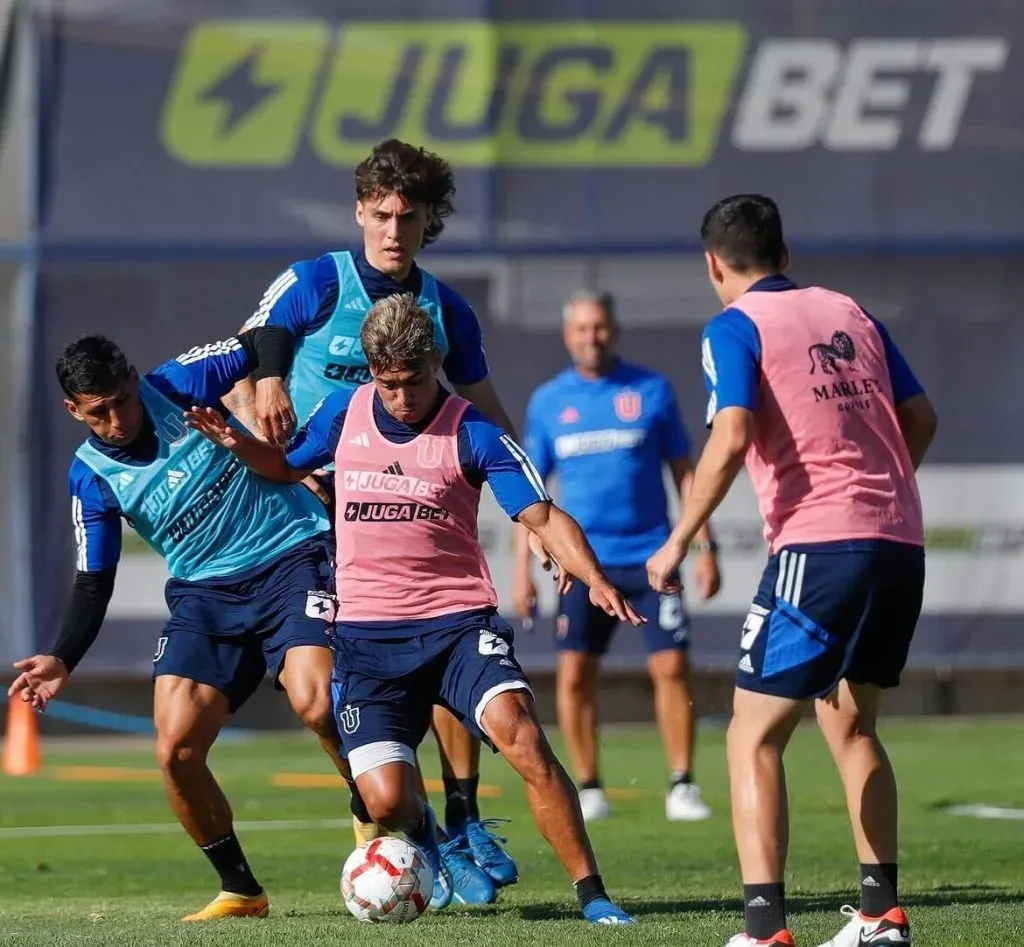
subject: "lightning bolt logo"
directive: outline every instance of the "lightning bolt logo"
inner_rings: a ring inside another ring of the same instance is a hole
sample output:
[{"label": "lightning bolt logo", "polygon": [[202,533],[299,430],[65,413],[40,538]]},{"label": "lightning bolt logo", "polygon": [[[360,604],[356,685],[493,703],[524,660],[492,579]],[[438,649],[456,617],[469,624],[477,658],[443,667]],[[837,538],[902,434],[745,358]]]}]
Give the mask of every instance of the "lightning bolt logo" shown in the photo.
[{"label": "lightning bolt logo", "polygon": [[326,25],[310,22],[213,21],[197,25],[186,41],[166,96],[160,134],[166,149],[179,160],[196,166],[284,166],[294,160],[331,35]]}]

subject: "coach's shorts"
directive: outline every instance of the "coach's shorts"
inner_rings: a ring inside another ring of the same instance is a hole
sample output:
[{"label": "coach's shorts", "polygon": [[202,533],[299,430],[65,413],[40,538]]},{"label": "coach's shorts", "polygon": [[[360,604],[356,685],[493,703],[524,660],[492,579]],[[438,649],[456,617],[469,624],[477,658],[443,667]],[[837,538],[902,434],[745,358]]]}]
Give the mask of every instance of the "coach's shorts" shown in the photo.
[{"label": "coach's shorts", "polygon": [[849,541],[787,547],[770,558],[743,627],[737,677],[739,688],[791,699],[807,699],[826,696],[842,679],[886,688],[898,685],[921,609],[924,583],[924,548],[886,541]]},{"label": "coach's shorts", "polygon": [[[659,594],[650,587],[645,566],[622,568],[605,569],[609,581],[623,593],[637,611],[649,621],[638,630],[642,634],[649,654],[666,650],[686,650],[689,645],[689,619],[681,593]],[[556,645],[559,650],[601,655],[606,653],[619,620],[590,603],[588,587],[577,580],[567,594],[560,597],[559,612],[556,623]]]},{"label": "coach's shorts", "polygon": [[[494,748],[483,727],[482,716],[491,699],[510,690],[532,691],[527,677],[515,658],[512,628],[496,614],[490,611],[461,616],[456,626],[426,635],[383,639],[337,637],[334,697],[336,718],[343,748],[356,776],[395,758],[410,760],[429,729],[434,705],[441,705],[452,711],[470,732]],[[397,757],[392,753],[382,760],[379,753],[397,745],[408,752]]]},{"label": "coach's shorts", "polygon": [[286,652],[293,647],[314,645],[330,648],[335,611],[332,545],[325,536],[300,544],[258,573],[233,583],[168,581],[165,596],[171,615],[157,644],[153,676],[175,675],[209,685],[226,694],[233,713],[252,695],[269,669],[276,683]]}]

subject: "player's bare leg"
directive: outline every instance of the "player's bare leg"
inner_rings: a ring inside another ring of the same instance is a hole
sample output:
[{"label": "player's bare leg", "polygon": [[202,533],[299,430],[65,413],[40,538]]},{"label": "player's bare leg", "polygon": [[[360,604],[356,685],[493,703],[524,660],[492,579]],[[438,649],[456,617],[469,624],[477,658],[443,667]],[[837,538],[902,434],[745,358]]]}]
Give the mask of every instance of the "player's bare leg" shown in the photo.
[{"label": "player's bare leg", "polygon": [[898,792],[894,771],[876,730],[881,690],[875,687],[842,681],[829,696],[816,702],[817,719],[843,781],[856,849],[861,868],[861,892],[860,909],[834,943],[859,943],[862,929],[881,940],[880,931],[888,932],[890,943],[910,943],[909,923],[898,902]]},{"label": "player's bare leg", "polygon": [[279,673],[279,680],[295,713],[309,729],[315,733],[323,749],[349,787],[352,794],[351,805],[353,817],[353,828],[357,845],[362,844],[384,833],[370,818],[352,777],[350,767],[342,755],[337,725],[334,719],[331,692],[331,683],[333,671],[333,653],[328,647],[301,646],[288,649]]},{"label": "player's bare leg", "polygon": [[593,654],[563,650],[558,656],[556,680],[556,700],[559,726],[566,744],[577,780],[582,783],[599,779],[597,688],[600,656]]},{"label": "player's bare leg", "polygon": [[692,781],[695,734],[695,717],[690,686],[690,671],[687,653],[679,649],[665,649],[649,655],[647,663],[653,686],[655,714],[672,776],[672,783],[666,803],[666,816],[673,821],[695,821],[708,818],[711,813],[701,796],[699,788]]},{"label": "player's bare leg", "polygon": [[268,897],[252,874],[233,830],[233,814],[230,806],[207,764],[208,754],[229,713],[228,699],[213,687],[180,677],[167,675],[156,677],[154,700],[154,719],[156,730],[156,753],[168,798],[175,815],[192,838],[203,850],[221,877],[221,894],[202,911],[188,916],[184,920],[207,920],[231,916],[266,916],[269,910]]},{"label": "player's bare leg", "polygon": [[497,748],[524,780],[527,797],[536,825],[562,862],[577,891],[584,914],[588,920],[601,923],[629,923],[632,919],[610,902],[601,882],[596,859],[584,824],[577,794],[568,775],[552,750],[538,720],[533,695],[524,688],[499,693],[486,704],[480,717],[482,728]]},{"label": "player's bare leg", "polygon": [[782,755],[801,716],[802,702],[736,689],[733,713],[727,736],[727,750],[730,778],[733,826],[743,882],[747,933],[757,938],[766,938],[786,928],[784,890],[783,885],[789,838],[788,804]]},{"label": "player's bare leg", "polygon": [[[482,820],[477,799],[481,744],[450,711],[440,706],[434,706],[432,728],[438,743],[446,800],[444,820],[446,832],[454,843],[444,847],[443,853],[448,860],[456,890],[456,900],[470,904],[491,903],[495,896],[494,888],[509,885],[518,881],[518,870],[514,861],[501,845],[507,840],[494,834],[491,829],[498,822]],[[484,879],[479,878],[478,871],[485,875]]]},{"label": "player's bare leg", "polygon": [[[405,747],[399,748],[393,743],[378,743],[359,748],[360,760],[383,758],[387,760],[357,774],[356,783],[360,794],[373,821],[389,831],[402,831],[425,852],[434,874],[434,885],[430,903],[432,908],[441,909],[447,906],[453,895],[453,882],[450,869],[446,866],[438,836],[438,828],[433,812],[428,803],[421,773],[412,750]],[[396,748],[402,759],[395,759]]]}]

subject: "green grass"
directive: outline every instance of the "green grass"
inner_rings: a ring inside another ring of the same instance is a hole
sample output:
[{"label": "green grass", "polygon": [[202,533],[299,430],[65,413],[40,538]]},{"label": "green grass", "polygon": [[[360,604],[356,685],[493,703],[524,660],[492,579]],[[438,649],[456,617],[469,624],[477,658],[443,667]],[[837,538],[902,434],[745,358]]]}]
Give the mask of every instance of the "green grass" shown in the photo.
[{"label": "green grass", "polygon": [[[705,727],[699,743],[699,778],[716,816],[702,825],[667,824],[662,809],[664,765],[657,739],[650,729],[609,730],[602,744],[608,785],[642,792],[616,802],[613,819],[593,826],[592,835],[608,888],[643,922],[633,929],[592,929],[577,919],[573,894],[560,868],[533,827],[516,776],[498,759],[485,759],[483,780],[502,789],[500,798],[482,800],[487,814],[513,817],[507,832],[523,878],[493,908],[450,910],[403,927],[370,927],[348,917],[338,894],[338,868],[353,845],[348,829],[240,832],[249,860],[273,899],[270,919],[189,926],[178,924],[178,917],[201,906],[217,889],[212,871],[183,833],[27,838],[0,837],[0,945],[270,944],[546,944],[692,945],[718,947],[742,927],[738,877],[728,815],[722,730]],[[1024,759],[1021,721],[890,722],[885,731],[902,789],[902,898],[915,926],[915,942],[924,945],[1024,945],[1024,822],[993,822],[950,816],[941,807],[957,802],[1024,808]],[[816,731],[800,729],[787,756],[793,817],[788,890],[792,927],[802,945],[817,945],[839,929],[838,906],[856,897],[857,869],[838,780]],[[171,817],[157,782],[94,783],[57,780],[54,769],[61,766],[153,767],[148,749],[65,741],[45,746],[47,772],[37,778],[0,778],[0,827],[169,822]],[[269,773],[329,773],[311,739],[286,737],[217,747],[213,764],[240,820],[334,819],[347,817],[346,799],[330,788],[288,789],[271,786]],[[422,755],[429,776],[436,775],[436,755],[428,745]]]}]

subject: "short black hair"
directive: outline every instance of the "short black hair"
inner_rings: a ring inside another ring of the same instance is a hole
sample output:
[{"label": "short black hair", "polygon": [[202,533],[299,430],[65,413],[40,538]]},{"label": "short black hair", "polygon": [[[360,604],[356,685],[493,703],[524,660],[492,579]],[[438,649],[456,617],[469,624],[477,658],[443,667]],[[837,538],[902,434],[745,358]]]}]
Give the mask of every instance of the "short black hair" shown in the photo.
[{"label": "short black hair", "polygon": [[701,227],[701,239],[705,250],[720,257],[732,268],[741,273],[752,271],[781,271],[786,252],[781,215],[775,202],[767,197],[755,194],[741,194],[724,198],[711,207],[704,216]]},{"label": "short black hair", "polygon": [[371,198],[397,193],[413,204],[427,205],[429,217],[423,240],[424,246],[434,242],[444,229],[444,219],[454,213],[453,198],[455,193],[454,176],[451,166],[445,159],[423,148],[392,138],[377,144],[371,154],[355,168],[355,185],[357,198],[361,201]]},{"label": "short black hair", "polygon": [[119,386],[130,378],[130,367],[126,357],[119,347],[107,337],[98,334],[83,337],[66,345],[55,365],[58,380],[66,397],[74,401],[81,395],[107,395],[117,390]]}]

